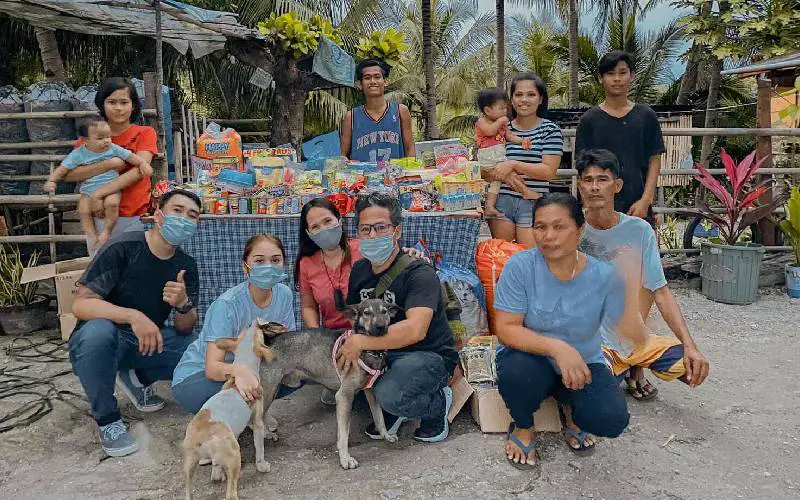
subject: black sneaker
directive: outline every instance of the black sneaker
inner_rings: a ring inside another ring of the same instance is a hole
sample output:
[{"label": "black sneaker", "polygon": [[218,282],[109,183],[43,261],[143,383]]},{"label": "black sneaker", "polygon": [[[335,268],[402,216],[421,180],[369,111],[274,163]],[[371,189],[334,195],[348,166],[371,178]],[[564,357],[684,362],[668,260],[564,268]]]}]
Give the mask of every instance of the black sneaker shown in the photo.
[{"label": "black sneaker", "polygon": [[420,426],[414,433],[414,439],[424,442],[432,443],[442,441],[447,438],[449,431],[448,413],[452,404],[452,390],[448,387],[444,387],[443,391],[445,398],[445,407],[444,418],[438,418],[430,420],[422,420]]},{"label": "black sneaker", "polygon": [[[400,427],[407,419],[404,417],[399,417],[388,413],[382,410],[387,431],[389,435],[396,436]],[[381,440],[383,439],[378,431],[374,422],[372,422],[366,427],[365,434],[373,440]]]}]

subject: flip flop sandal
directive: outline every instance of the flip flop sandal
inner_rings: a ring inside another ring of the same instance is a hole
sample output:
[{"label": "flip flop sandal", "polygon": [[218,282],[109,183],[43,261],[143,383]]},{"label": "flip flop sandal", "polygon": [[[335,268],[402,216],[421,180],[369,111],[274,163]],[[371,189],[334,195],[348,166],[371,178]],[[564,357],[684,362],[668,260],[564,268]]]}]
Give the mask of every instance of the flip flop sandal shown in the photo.
[{"label": "flip flop sandal", "polygon": [[577,448],[573,447],[569,442],[567,442],[569,449],[574,453],[581,456],[590,456],[595,450],[595,443],[588,445],[586,443],[587,433],[583,431],[577,431],[574,429],[566,426],[562,428],[562,433],[565,437],[572,437],[581,445]]},{"label": "flip flop sandal", "polygon": [[[516,425],[512,422],[509,427],[507,435],[507,439],[517,446],[522,451],[526,458],[530,456],[531,451],[537,450],[537,443],[535,439],[530,442],[527,446],[522,443],[520,439],[513,435],[513,431]],[[536,467],[539,463],[538,450],[536,456],[536,462],[533,464],[527,463],[519,463],[509,458],[506,454],[506,460],[515,468],[521,470],[530,470]]]},{"label": "flip flop sandal", "polygon": [[638,401],[652,401],[658,394],[658,389],[644,377],[641,381],[634,380],[630,378],[626,378],[625,381],[627,386],[625,391]]},{"label": "flip flop sandal", "polygon": [[574,453],[578,455],[585,456],[591,455],[594,452],[596,443],[588,445],[585,443],[588,433],[582,431],[578,431],[568,426],[564,406],[560,401],[557,405],[562,428],[561,432],[565,437],[572,437],[581,445],[577,448],[574,447],[567,441],[568,448]]}]

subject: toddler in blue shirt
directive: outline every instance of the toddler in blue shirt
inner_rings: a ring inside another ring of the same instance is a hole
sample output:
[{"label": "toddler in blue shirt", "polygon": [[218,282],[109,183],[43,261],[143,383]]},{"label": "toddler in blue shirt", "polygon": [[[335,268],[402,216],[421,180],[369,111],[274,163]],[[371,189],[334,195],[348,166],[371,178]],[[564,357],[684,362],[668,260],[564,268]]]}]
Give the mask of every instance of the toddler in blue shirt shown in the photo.
[{"label": "toddler in blue shirt", "polygon": [[[83,144],[73,150],[51,174],[44,186],[44,191],[52,193],[56,190],[56,184],[66,176],[68,172],[80,166],[94,164],[117,157],[135,167],[121,175],[114,169],[100,173],[82,182],[79,189],[81,195],[78,206],[81,226],[91,241],[95,242],[93,249],[102,246],[108,239],[117,220],[122,190],[142,178],[151,176],[154,170],[147,162],[133,153],[113,143],[109,123],[99,119],[92,119],[79,126],[78,132]],[[105,223],[99,236],[95,226],[93,206],[102,206],[102,213]]]}]

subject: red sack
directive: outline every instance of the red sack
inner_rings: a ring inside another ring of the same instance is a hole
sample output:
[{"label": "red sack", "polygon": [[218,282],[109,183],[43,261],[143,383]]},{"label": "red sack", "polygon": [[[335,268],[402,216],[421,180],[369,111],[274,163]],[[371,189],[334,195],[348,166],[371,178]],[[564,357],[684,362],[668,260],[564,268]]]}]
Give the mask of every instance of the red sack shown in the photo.
[{"label": "red sack", "polygon": [[356,198],[343,193],[338,193],[327,196],[327,199],[336,207],[342,217],[354,211]]},{"label": "red sack", "polygon": [[491,333],[495,334],[493,299],[494,299],[494,290],[503,268],[505,264],[512,255],[528,248],[527,246],[500,239],[491,239],[478,244],[475,258],[478,276],[486,294],[486,299],[489,327]]}]

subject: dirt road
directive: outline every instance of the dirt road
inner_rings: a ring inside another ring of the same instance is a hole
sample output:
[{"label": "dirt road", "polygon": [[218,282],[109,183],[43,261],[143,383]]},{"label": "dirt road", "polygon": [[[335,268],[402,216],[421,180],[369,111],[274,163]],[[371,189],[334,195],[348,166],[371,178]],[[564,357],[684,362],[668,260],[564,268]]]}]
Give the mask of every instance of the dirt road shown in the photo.
[{"label": "dirt road", "polygon": [[[485,499],[505,498],[686,499],[800,499],[800,321],[800,304],[791,304],[781,291],[766,292],[756,304],[742,307],[712,303],[693,291],[678,291],[678,298],[695,338],[713,363],[709,380],[695,391],[676,383],[656,382],[661,394],[656,402],[640,403],[630,400],[631,426],[620,439],[600,441],[593,457],[583,458],[572,455],[557,435],[545,435],[542,467],[533,473],[517,471],[504,462],[501,436],[480,434],[466,408],[456,420],[450,439],[432,446],[413,442],[409,425],[403,427],[400,441],[393,445],[368,440],[361,432],[369,416],[366,407],[359,407],[353,424],[351,453],[361,464],[355,471],[341,471],[336,454],[334,413],[319,402],[319,388],[307,387],[273,406],[280,425],[278,443],[268,443],[266,456],[273,470],[263,475],[254,470],[252,437],[248,430],[242,437],[244,464],[239,496],[243,499],[280,498],[305,499],[406,499],[475,497]],[[183,498],[178,448],[189,419],[173,404],[143,420],[127,402],[122,407],[143,440],[143,449],[132,457],[102,459],[95,425],[85,414],[55,402],[54,412],[31,426],[0,434],[0,498],[23,500],[66,499],[142,499]],[[196,477],[195,498],[218,499],[223,497],[223,486],[210,482],[210,468],[202,467]],[[80,390],[74,376],[62,377],[64,386]],[[42,365],[36,371],[55,370],[69,365]],[[651,322],[657,331],[667,333],[660,318]],[[169,397],[168,386],[162,385],[158,392]],[[0,402],[0,414],[10,409]]]}]

